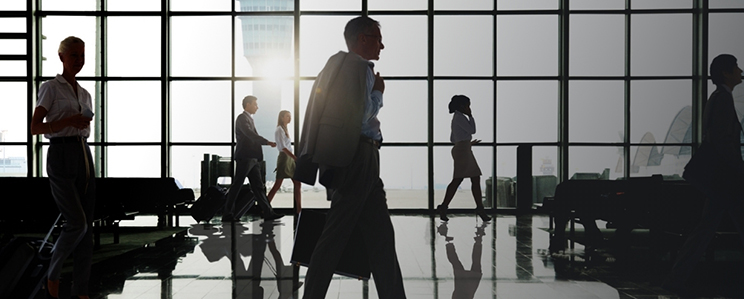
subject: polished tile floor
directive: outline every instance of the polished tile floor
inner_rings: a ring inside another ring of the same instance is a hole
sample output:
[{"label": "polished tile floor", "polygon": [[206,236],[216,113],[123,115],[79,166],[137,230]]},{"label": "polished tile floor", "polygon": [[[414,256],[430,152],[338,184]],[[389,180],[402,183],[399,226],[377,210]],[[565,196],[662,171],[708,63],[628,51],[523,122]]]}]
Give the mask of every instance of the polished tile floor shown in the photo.
[{"label": "polished tile floor", "polygon": [[[408,298],[523,298],[527,299],[550,298],[677,298],[659,286],[668,268],[668,262],[645,260],[641,249],[635,259],[619,261],[601,254],[592,258],[585,255],[580,244],[565,253],[551,256],[547,252],[549,240],[548,217],[540,215],[519,216],[499,215],[486,224],[469,215],[455,215],[446,223],[434,217],[417,215],[392,215],[396,236],[396,245]],[[182,224],[184,231],[111,259],[94,264],[92,279],[92,298],[125,299],[142,298],[301,298],[306,268],[293,266],[291,262],[296,218],[289,216],[269,223],[248,216],[239,223]],[[734,254],[725,261],[704,263],[701,267],[700,281],[706,298],[744,297],[744,289],[736,287],[744,282],[744,262]],[[337,275],[330,285],[327,298],[378,298],[373,278],[368,281]]]}]

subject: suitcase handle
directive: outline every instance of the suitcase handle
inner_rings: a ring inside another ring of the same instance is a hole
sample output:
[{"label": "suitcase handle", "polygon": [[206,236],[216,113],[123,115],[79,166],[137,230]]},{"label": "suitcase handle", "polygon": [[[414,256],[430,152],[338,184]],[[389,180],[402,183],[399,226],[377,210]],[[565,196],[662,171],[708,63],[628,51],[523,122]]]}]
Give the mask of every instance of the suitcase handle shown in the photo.
[{"label": "suitcase handle", "polygon": [[41,245],[43,246],[39,246],[39,253],[41,253],[43,248],[45,244],[49,243],[48,240],[50,237],[55,227],[61,218],[62,217],[62,213],[60,213],[53,224],[43,241]]}]

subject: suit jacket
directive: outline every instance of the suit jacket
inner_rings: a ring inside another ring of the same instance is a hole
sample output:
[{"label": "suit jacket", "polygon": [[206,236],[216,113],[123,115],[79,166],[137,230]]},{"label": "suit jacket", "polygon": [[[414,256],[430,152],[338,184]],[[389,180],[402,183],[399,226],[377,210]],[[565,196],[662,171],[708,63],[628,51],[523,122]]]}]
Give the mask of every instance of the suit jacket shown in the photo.
[{"label": "suit jacket", "polygon": [[262,145],[268,144],[268,140],[258,134],[253,121],[246,111],[237,116],[235,126],[236,142],[237,142],[233,158],[235,160],[241,160],[256,159],[259,161],[263,161],[263,156]]},{"label": "suit jacket", "polygon": [[744,162],[741,155],[740,133],[742,132],[741,124],[735,110],[732,94],[727,91],[720,85],[711,95],[704,107],[703,116],[703,143],[710,143],[713,148],[722,172],[732,174],[744,174]]},{"label": "suit jacket", "polygon": [[306,184],[315,185],[318,170],[321,170],[320,183],[329,187],[334,169],[348,166],[354,157],[361,135],[361,129],[365,102],[368,96],[366,78],[369,66],[369,62],[356,54],[341,51],[331,56],[315,80],[308,103],[302,131],[297,145],[298,157],[294,178]]}]

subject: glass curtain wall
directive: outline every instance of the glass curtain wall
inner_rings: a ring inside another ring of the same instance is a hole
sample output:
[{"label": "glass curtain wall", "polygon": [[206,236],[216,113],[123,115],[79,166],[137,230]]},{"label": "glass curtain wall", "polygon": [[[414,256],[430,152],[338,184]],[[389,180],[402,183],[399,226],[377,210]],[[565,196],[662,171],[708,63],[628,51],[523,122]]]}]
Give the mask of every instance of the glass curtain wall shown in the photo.
[{"label": "glass curtain wall", "polygon": [[[380,21],[385,47],[374,69],[387,79],[384,106],[379,115],[385,143],[381,152],[382,175],[391,209],[430,209],[441,201],[453,171],[447,103],[454,94],[470,96],[478,132],[472,137],[483,141],[472,149],[483,173],[478,183],[487,207],[508,209],[517,206],[517,170],[526,165],[532,174],[533,204],[551,196],[557,182],[573,178],[617,179],[658,174],[677,180],[699,137],[697,130],[701,102],[713,89],[707,79],[708,61],[722,52],[744,57],[740,43],[733,37],[742,24],[744,7],[739,1],[618,0],[604,1],[516,0],[418,1],[240,0],[203,1],[87,0],[83,1],[9,0],[0,3],[0,106],[0,144],[3,176],[43,176],[46,139],[29,136],[28,127],[39,84],[62,72],[56,50],[60,41],[71,34],[86,40],[87,63],[79,75],[80,84],[93,95],[96,111],[92,137],[99,177],[173,177],[199,195],[201,187],[201,164],[205,154],[230,158],[234,145],[234,118],[242,112],[241,101],[247,95],[257,95],[260,109],[255,117],[259,133],[273,141],[279,110],[292,112],[289,134],[294,141],[301,129],[311,84],[329,56],[346,48],[342,35],[344,24],[355,15],[366,14]],[[303,185],[303,208],[328,208],[323,187]],[[458,191],[450,208],[474,208],[470,182],[465,180]],[[285,179],[273,205],[286,208],[292,207],[292,184]],[[267,188],[272,186],[278,150],[265,146]],[[737,102],[744,101],[742,88],[734,89]],[[219,180],[229,184],[229,175]]]}]

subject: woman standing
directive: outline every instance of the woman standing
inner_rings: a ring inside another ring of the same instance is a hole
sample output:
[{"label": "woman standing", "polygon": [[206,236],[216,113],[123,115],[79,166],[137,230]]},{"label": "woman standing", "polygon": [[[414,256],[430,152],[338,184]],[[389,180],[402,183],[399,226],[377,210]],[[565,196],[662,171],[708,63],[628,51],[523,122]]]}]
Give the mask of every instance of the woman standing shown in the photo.
[{"label": "woman standing", "polygon": [[299,214],[301,210],[301,183],[293,178],[295,167],[295,161],[297,158],[292,152],[291,140],[288,131],[287,126],[291,120],[291,116],[290,112],[286,110],[282,110],[279,114],[278,119],[278,125],[275,132],[275,140],[277,144],[276,148],[279,150],[279,155],[277,159],[276,178],[275,182],[272,188],[269,192],[268,197],[270,203],[281,185],[284,178],[290,178],[295,186],[293,191],[296,208],[296,212]]},{"label": "woman standing", "polygon": [[92,231],[93,212],[95,205],[95,187],[93,162],[87,140],[90,134],[90,123],[93,116],[91,95],[78,84],[75,76],[82,68],[85,62],[85,44],[80,38],[69,36],[60,43],[58,54],[63,66],[63,72],[52,80],[45,82],[39,87],[37,107],[34,112],[31,123],[31,131],[33,135],[43,134],[50,142],[47,155],[47,171],[54,200],[61,213],[67,221],[54,246],[48,272],[47,297],[59,298],[59,280],[64,261],[70,254],[74,255],[73,287],[71,293],[81,298],[88,298],[88,284],[90,273],[93,244]]},{"label": "woman standing", "polygon": [[480,183],[480,179],[481,171],[472,152],[472,145],[480,142],[480,140],[471,140],[472,135],[476,132],[475,122],[470,109],[470,100],[467,96],[461,95],[454,95],[449,104],[449,113],[454,113],[451,125],[451,131],[450,140],[454,145],[451,151],[454,162],[454,167],[453,178],[447,187],[443,203],[437,206],[437,210],[441,220],[448,221],[449,219],[446,214],[449,204],[452,200],[457,189],[462,182],[464,178],[470,178],[472,186],[472,194],[476,204],[476,214],[484,221],[490,221],[491,219],[485,212],[483,204]]}]

